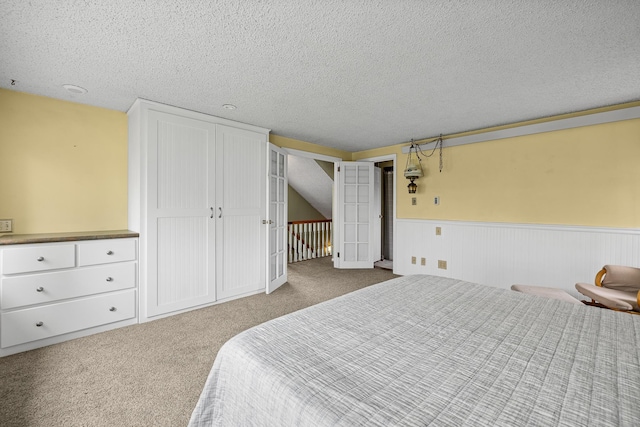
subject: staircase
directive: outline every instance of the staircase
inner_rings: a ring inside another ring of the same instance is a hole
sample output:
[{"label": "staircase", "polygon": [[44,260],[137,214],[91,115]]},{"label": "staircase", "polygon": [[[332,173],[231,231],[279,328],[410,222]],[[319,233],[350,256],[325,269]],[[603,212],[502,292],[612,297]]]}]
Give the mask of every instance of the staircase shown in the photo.
[{"label": "staircase", "polygon": [[288,222],[288,262],[290,263],[327,256],[331,256],[332,224],[332,219],[326,220],[296,221]]}]

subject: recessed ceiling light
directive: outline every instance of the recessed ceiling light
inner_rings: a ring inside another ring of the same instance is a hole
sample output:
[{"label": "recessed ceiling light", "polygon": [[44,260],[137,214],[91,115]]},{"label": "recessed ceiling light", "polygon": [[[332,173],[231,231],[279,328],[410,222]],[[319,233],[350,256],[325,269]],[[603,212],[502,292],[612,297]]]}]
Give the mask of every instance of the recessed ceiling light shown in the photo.
[{"label": "recessed ceiling light", "polygon": [[225,104],[221,106],[224,108],[230,110],[235,110],[237,107],[235,105],[231,104]]},{"label": "recessed ceiling light", "polygon": [[74,85],[68,84],[64,84],[63,87],[64,88],[69,92],[75,94],[84,94],[88,92],[88,90],[84,88]]}]

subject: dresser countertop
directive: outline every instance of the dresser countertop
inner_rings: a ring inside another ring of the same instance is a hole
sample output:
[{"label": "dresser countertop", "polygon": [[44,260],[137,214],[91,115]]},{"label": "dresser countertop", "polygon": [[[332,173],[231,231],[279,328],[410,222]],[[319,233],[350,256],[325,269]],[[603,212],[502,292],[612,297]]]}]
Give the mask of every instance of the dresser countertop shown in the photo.
[{"label": "dresser countertop", "polygon": [[128,230],[111,230],[107,231],[97,231],[75,232],[53,233],[21,234],[16,234],[0,235],[0,245],[30,244],[35,243],[64,242],[87,240],[109,239],[128,238],[134,238],[139,237],[139,233]]}]

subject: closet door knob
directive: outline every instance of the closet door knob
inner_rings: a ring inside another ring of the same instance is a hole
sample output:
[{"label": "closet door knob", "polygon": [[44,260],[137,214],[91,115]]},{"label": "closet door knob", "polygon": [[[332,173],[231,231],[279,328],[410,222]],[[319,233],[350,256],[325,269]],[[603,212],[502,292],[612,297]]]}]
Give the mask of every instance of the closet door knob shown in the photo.
[{"label": "closet door knob", "polygon": [[113,278],[111,277],[107,277],[106,280],[108,282],[112,282],[113,280]]},{"label": "closet door knob", "polygon": [[44,261],[44,257],[41,256],[37,258],[37,261],[40,262]]},{"label": "closet door knob", "polygon": [[36,291],[39,292],[43,292],[44,288],[41,286],[37,288]]},{"label": "closet door knob", "polygon": [[109,308],[109,311],[114,312],[116,311],[116,307],[113,307]]},{"label": "closet door knob", "polygon": [[43,322],[41,321],[37,322],[35,325],[38,327],[39,327],[43,326]]},{"label": "closet door knob", "polygon": [[105,254],[109,255],[113,255],[114,252],[110,250]]}]

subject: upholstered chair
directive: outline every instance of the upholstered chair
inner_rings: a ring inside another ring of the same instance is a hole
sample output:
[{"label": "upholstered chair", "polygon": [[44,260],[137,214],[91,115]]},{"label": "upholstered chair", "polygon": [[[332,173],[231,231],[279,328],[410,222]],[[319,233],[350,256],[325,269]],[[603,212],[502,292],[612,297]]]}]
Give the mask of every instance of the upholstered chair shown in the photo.
[{"label": "upholstered chair", "polygon": [[599,303],[610,309],[640,313],[640,268],[614,265],[605,265],[597,274],[595,278],[595,285],[583,283],[578,283],[575,285],[577,290],[584,295],[591,298],[593,302]]}]

